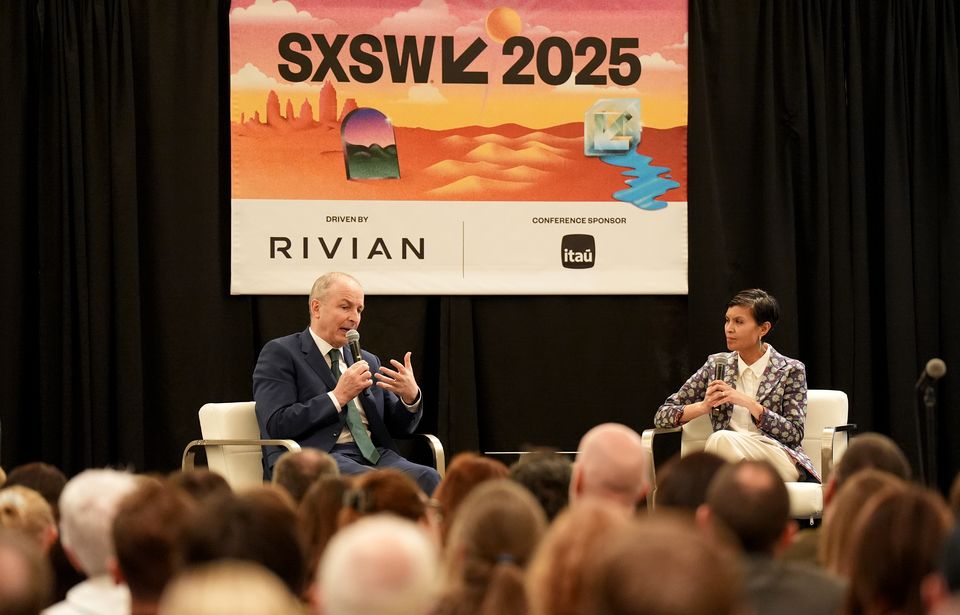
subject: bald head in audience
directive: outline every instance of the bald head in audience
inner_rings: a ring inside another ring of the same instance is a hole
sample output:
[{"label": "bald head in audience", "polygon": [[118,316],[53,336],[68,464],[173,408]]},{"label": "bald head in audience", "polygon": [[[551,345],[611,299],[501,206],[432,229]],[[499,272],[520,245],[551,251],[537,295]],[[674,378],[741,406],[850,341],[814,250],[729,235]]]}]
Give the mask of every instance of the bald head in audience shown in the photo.
[{"label": "bald head in audience", "polygon": [[437,550],[423,529],[411,521],[390,515],[380,514],[361,519],[337,533],[328,544],[317,578],[318,593],[317,602],[321,615],[426,615],[431,612],[436,597],[437,579],[439,571]]},{"label": "bald head in audience", "polygon": [[647,492],[647,460],[639,434],[624,425],[612,423],[597,425],[585,434],[580,442],[570,484],[570,500],[572,504],[584,498],[602,498],[632,512]]}]

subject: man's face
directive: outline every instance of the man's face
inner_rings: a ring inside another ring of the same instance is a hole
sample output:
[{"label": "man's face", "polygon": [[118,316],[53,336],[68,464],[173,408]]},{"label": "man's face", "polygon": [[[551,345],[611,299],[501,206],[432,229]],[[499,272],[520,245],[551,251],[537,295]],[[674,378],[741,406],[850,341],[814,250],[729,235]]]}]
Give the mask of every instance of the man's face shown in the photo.
[{"label": "man's face", "polygon": [[358,329],[361,319],[361,313],[363,309],[364,293],[359,284],[348,278],[342,278],[335,281],[320,298],[311,302],[310,309],[312,330],[321,338],[333,346],[338,348],[346,345],[346,333],[351,329]]}]

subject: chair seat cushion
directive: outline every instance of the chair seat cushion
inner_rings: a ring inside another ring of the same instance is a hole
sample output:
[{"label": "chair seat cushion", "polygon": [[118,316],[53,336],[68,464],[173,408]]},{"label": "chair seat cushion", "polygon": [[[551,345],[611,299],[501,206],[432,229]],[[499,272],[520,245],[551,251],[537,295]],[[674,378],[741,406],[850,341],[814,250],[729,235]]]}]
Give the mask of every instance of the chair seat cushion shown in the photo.
[{"label": "chair seat cushion", "polygon": [[819,517],[823,508],[823,490],[822,485],[818,483],[802,482],[790,482],[786,484],[788,492],[790,504],[790,516],[793,518],[800,518]]}]

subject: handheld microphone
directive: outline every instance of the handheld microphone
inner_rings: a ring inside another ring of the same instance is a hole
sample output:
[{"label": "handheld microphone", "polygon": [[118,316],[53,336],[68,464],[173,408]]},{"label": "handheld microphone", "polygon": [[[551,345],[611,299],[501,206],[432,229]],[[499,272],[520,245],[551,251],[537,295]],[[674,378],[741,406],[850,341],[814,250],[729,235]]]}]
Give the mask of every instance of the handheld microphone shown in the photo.
[{"label": "handheld microphone", "polygon": [[353,355],[354,362],[362,360],[361,350],[359,342],[360,336],[357,330],[352,329],[347,332],[346,337],[348,344]]},{"label": "handheld microphone", "polygon": [[728,358],[724,356],[717,358],[715,365],[714,380],[723,380],[725,376],[726,369],[728,364]]},{"label": "handheld microphone", "polygon": [[931,358],[926,364],[915,385],[916,390],[931,386],[938,380],[944,376],[947,368],[945,362],[939,358]]}]

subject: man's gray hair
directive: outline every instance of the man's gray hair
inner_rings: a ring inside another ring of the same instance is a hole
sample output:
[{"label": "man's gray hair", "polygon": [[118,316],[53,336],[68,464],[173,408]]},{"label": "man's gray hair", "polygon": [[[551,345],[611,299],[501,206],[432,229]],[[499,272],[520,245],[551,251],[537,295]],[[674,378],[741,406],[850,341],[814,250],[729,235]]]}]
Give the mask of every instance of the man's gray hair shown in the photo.
[{"label": "man's gray hair", "polygon": [[334,271],[325,273],[316,279],[312,286],[308,301],[308,307],[313,301],[322,299],[328,289],[337,281],[345,278],[354,281],[359,285],[359,281],[351,275],[341,272]]},{"label": "man's gray hair", "polygon": [[326,549],[317,577],[321,601],[324,615],[359,615],[367,613],[382,615],[427,615],[435,604],[439,569],[437,549],[424,530],[411,521],[384,514],[366,517],[335,534]]},{"label": "man's gray hair", "polygon": [[59,499],[61,538],[64,547],[74,554],[87,577],[98,576],[107,573],[107,561],[114,553],[112,534],[112,525],[120,500],[135,489],[138,484],[136,477],[130,473],[107,469],[94,469],[85,471],[68,481]]}]

